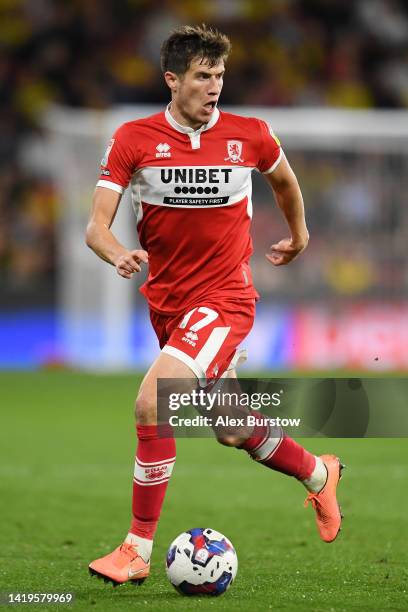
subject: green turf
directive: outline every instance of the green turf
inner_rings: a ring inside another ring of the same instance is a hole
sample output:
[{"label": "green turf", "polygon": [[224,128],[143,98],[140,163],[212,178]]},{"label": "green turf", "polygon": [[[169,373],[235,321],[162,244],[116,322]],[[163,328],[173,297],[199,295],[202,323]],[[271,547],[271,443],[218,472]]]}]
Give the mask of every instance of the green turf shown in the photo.
[{"label": "green turf", "polygon": [[[338,453],[348,466],[340,488],[340,500],[346,516],[342,533],[334,544],[328,545],[319,542],[311,508],[303,509],[304,490],[295,480],[273,472],[249,460],[245,453],[219,446],[211,439],[178,440],[178,459],[170,485],[156,539],[151,577],[139,588],[127,584],[115,589],[87,575],[87,563],[118,545],[128,526],[135,439],[131,408],[139,379],[129,376],[95,376],[62,372],[0,374],[1,429],[0,436],[0,504],[1,510],[0,591],[49,592],[74,591],[77,600],[70,606],[16,606],[12,609],[127,611],[138,610],[287,610],[336,611],[408,610],[407,519],[408,496],[406,440],[308,440],[306,446],[315,453],[326,451]],[[182,598],[167,581],[164,569],[164,555],[170,541],[183,530],[196,526],[208,526],[223,532],[234,542],[239,558],[239,573],[229,592],[219,598]]]}]

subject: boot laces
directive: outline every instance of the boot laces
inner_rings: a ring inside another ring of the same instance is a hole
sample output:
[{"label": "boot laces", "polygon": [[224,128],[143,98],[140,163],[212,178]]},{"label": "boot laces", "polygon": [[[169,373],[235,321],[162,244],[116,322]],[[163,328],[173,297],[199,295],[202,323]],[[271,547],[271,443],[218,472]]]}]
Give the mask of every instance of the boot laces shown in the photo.
[{"label": "boot laces", "polygon": [[126,555],[132,560],[136,559],[139,555],[137,551],[137,547],[133,544],[132,544],[125,542],[120,546],[120,552]]}]

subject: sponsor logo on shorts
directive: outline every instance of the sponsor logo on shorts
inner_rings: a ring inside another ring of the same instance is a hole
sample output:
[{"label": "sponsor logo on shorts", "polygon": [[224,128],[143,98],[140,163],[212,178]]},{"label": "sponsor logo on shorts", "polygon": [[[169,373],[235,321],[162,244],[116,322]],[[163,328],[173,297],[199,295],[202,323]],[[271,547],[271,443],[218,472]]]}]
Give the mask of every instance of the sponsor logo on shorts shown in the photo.
[{"label": "sponsor logo on shorts", "polygon": [[187,331],[181,340],[189,344],[194,347],[196,346],[196,342],[198,339],[198,335],[196,332],[189,330],[191,331]]}]

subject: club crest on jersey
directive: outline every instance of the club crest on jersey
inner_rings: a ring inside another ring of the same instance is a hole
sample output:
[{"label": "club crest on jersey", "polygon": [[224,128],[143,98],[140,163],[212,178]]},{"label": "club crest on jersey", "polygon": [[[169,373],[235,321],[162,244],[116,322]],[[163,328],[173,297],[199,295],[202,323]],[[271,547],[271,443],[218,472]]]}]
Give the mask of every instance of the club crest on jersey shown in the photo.
[{"label": "club crest on jersey", "polygon": [[224,161],[230,161],[233,163],[243,162],[243,159],[241,159],[242,150],[243,146],[241,141],[233,140],[229,140],[227,143],[227,149],[228,157],[225,158]]},{"label": "club crest on jersey", "polygon": [[156,158],[170,158],[171,156],[170,147],[171,146],[166,143],[159,143],[156,147],[157,152],[156,153]]}]

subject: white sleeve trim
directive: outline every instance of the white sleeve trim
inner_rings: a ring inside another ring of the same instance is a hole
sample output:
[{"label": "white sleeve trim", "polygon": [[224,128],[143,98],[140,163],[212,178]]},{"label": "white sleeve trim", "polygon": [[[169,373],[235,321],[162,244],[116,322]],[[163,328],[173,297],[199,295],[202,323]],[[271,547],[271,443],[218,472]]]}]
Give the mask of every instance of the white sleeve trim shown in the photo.
[{"label": "white sleeve trim", "polygon": [[122,186],[107,180],[99,180],[96,185],[98,187],[102,187],[110,189],[120,194],[123,194],[125,190]]},{"label": "white sleeve trim", "polygon": [[263,174],[268,174],[274,171],[279,164],[283,156],[283,151],[281,148],[280,151],[279,155],[277,159],[274,163],[267,171],[263,172]]}]

